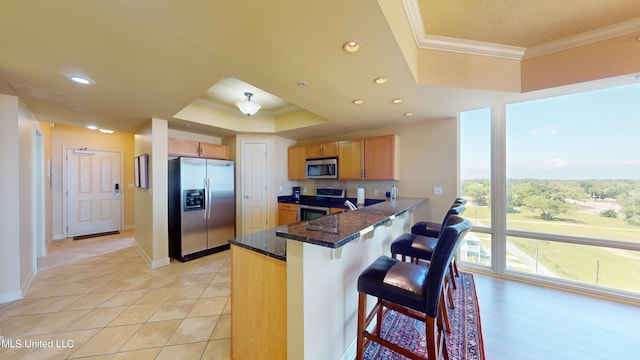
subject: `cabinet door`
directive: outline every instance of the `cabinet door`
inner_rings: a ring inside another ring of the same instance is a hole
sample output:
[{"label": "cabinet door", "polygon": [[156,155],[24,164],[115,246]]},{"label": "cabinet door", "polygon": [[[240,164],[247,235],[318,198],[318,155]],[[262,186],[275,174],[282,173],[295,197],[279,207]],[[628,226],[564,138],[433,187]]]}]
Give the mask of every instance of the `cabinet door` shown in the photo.
[{"label": "cabinet door", "polygon": [[291,204],[279,203],[278,220],[278,226],[286,225],[295,223],[299,222],[298,217],[298,205]]},{"label": "cabinet door", "polygon": [[296,146],[288,148],[288,180],[306,180],[306,168],[307,150],[307,146]]},{"label": "cabinet door", "polygon": [[318,158],[325,157],[321,154],[323,154],[323,149],[322,144],[311,144],[313,145],[308,145],[308,158]]},{"label": "cabinet door", "polygon": [[308,145],[308,158],[338,157],[338,142],[322,144],[316,144]]},{"label": "cabinet door", "polygon": [[338,175],[340,179],[362,179],[363,159],[363,141],[359,139],[357,140],[343,141],[339,142],[338,161]]},{"label": "cabinet door", "polygon": [[229,151],[227,145],[222,145],[206,143],[200,143],[201,152],[200,155],[201,157],[217,159],[221,159],[228,160],[229,158]]},{"label": "cabinet door", "polygon": [[396,135],[386,135],[384,136],[372,137],[364,139],[364,159],[365,179],[372,180],[392,180],[396,178],[396,173],[395,168],[397,164],[395,162],[395,153]]},{"label": "cabinet door", "polygon": [[186,156],[199,157],[199,143],[194,141],[185,140],[181,139],[169,138],[168,141],[168,154],[176,156]]},{"label": "cabinet door", "polygon": [[323,157],[334,157],[338,156],[338,145],[337,141],[332,143],[322,144],[323,153]]}]

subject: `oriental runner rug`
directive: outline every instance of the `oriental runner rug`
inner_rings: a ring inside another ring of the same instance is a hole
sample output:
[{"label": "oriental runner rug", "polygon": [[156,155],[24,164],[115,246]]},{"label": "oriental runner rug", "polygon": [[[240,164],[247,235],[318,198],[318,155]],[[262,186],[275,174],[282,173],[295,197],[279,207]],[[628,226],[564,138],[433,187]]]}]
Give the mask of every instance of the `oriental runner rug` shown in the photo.
[{"label": "oriental runner rug", "polygon": [[[447,336],[446,341],[450,360],[484,360],[485,356],[481,328],[480,316],[473,275],[465,272],[460,272],[460,277],[456,278],[457,289],[452,289],[455,309],[449,309],[449,314],[452,330]],[[423,355],[426,354],[426,346],[425,327],[424,323],[388,309],[383,316],[382,329],[383,338]],[[369,340],[365,348],[364,359],[369,360],[399,360],[407,358]]]}]

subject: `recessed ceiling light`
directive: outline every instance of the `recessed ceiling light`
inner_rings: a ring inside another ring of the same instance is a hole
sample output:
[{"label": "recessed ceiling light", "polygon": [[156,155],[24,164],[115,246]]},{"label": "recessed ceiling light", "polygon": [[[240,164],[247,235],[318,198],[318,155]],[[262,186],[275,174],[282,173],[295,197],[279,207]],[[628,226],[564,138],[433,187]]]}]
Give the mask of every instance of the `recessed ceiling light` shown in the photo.
[{"label": "recessed ceiling light", "polygon": [[403,99],[399,98],[395,98],[397,99],[393,99],[392,102],[394,104],[398,104],[403,102]]},{"label": "recessed ceiling light", "polygon": [[364,100],[360,99],[355,99],[357,100],[353,100],[352,103],[356,105],[360,105],[364,103]]},{"label": "recessed ceiling light", "polygon": [[405,115],[403,116],[409,117],[414,115],[415,114],[411,112],[407,112],[403,114]]},{"label": "recessed ceiling light", "polygon": [[383,77],[379,77],[374,79],[374,83],[379,85],[381,84],[385,84],[387,82],[387,78]]},{"label": "recessed ceiling light", "polygon": [[99,129],[99,131],[106,134],[110,134],[114,132],[113,130],[103,129]]},{"label": "recessed ceiling light", "polygon": [[95,81],[87,77],[79,75],[71,74],[66,74],[65,77],[70,80],[80,84],[87,85],[91,85],[95,84]]},{"label": "recessed ceiling light", "polygon": [[97,130],[98,128],[97,126],[93,125],[87,125],[86,128],[93,130]]},{"label": "recessed ceiling light", "polygon": [[343,50],[349,53],[354,53],[358,51],[360,49],[361,45],[359,42],[355,41],[349,41],[343,44]]}]

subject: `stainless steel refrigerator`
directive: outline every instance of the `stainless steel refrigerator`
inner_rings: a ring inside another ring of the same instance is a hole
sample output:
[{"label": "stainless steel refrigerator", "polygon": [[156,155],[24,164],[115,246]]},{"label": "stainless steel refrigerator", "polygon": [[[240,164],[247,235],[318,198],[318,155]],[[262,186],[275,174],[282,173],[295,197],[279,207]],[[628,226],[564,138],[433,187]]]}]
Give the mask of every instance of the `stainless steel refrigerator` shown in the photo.
[{"label": "stainless steel refrigerator", "polygon": [[168,204],[169,226],[169,248],[170,256],[181,261],[186,261],[230,248],[228,240],[235,237],[235,203],[234,180],[234,161],[182,157],[169,160],[169,199]]}]

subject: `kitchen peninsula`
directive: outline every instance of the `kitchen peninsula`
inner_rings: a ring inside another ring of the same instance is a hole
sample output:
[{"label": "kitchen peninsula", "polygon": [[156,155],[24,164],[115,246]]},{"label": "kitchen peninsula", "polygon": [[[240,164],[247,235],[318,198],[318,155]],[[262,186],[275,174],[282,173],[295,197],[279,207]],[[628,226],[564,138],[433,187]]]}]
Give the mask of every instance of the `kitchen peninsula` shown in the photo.
[{"label": "kitchen peninsula", "polygon": [[389,254],[390,243],[413,224],[414,210],[427,204],[427,198],[397,198],[351,211],[343,212],[238,237],[231,240],[231,344],[232,358],[236,360],[255,359],[353,359],[355,355],[355,342],[357,323],[357,276],[381,254]]}]

